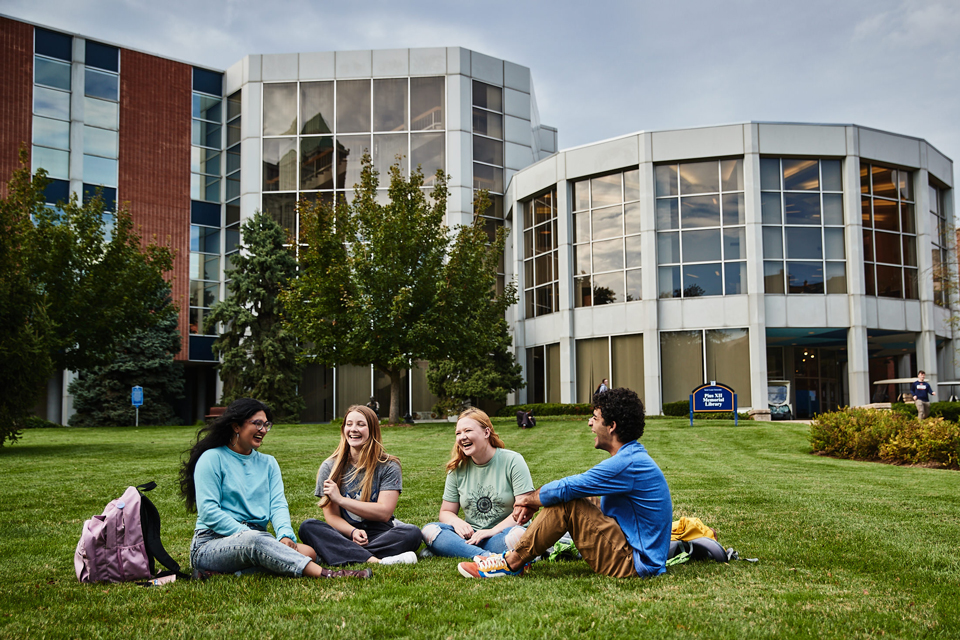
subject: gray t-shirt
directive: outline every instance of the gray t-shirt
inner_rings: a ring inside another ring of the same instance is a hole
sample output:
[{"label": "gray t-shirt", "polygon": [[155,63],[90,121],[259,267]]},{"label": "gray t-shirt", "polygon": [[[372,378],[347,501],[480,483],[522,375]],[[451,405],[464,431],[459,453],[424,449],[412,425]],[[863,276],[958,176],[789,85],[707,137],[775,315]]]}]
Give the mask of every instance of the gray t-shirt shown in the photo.
[{"label": "gray t-shirt", "polygon": [[[378,464],[374,472],[374,478],[369,502],[376,502],[380,491],[402,491],[402,476],[400,464],[394,460],[382,464]],[[361,472],[347,484],[346,480],[353,474],[354,467],[349,462],[338,485],[342,496],[360,500],[364,481],[365,473]],[[335,461],[332,457],[322,463],[318,476],[315,491],[316,497],[324,497],[323,482],[328,479],[334,467]],[[341,508],[340,512],[342,517],[350,524],[355,526],[365,523],[364,519],[346,510]]]}]

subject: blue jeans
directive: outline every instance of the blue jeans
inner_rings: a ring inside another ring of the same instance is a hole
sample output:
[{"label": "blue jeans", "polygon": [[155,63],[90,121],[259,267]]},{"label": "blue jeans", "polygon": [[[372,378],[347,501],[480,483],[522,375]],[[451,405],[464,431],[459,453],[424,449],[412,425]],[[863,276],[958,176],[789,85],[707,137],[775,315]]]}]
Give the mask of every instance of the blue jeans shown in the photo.
[{"label": "blue jeans", "polygon": [[276,574],[300,577],[311,559],[282,543],[267,532],[251,529],[229,536],[223,536],[209,529],[196,530],[192,541],[190,553],[191,565],[195,569],[220,573],[246,573],[250,571],[265,571]]},{"label": "blue jeans", "polygon": [[459,536],[452,525],[436,522],[423,527],[423,538],[429,550],[437,556],[471,558],[477,555],[483,556],[506,553],[514,548],[526,529],[518,526],[506,529],[478,544],[471,544]]}]

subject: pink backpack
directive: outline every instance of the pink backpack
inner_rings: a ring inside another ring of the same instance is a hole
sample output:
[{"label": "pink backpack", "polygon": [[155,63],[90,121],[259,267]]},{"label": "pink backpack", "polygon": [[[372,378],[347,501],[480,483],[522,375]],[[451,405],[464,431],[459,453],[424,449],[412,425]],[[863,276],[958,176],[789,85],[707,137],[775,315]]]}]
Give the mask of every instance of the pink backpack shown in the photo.
[{"label": "pink backpack", "polygon": [[158,510],[146,496],[141,495],[140,490],[149,491],[157,486],[153,481],[137,487],[129,486],[120,498],[112,501],[106,506],[102,514],[93,517],[84,523],[74,558],[76,574],[80,582],[120,582],[153,579],[156,559],[170,570],[167,574],[179,572],[179,565],[167,554],[160,541],[160,522]]}]

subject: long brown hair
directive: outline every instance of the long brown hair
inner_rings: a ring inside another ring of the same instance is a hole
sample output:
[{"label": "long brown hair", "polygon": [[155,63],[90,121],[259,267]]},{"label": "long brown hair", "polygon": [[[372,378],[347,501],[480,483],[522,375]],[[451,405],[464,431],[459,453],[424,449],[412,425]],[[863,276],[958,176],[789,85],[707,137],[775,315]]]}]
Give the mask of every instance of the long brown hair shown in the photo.
[{"label": "long brown hair", "polygon": [[[350,447],[345,436],[346,420],[348,415],[353,412],[359,412],[367,422],[369,434],[368,440],[362,445],[358,458],[358,464],[350,475],[344,480],[349,483],[353,481],[359,473],[363,472],[364,476],[360,500],[365,502],[370,500],[376,468],[379,464],[393,461],[399,463],[399,459],[386,453],[381,441],[381,431],[378,417],[374,411],[368,407],[361,405],[352,405],[346,411],[341,429],[340,441],[336,450],[329,458],[335,461],[329,479],[334,481],[338,486],[350,461]],[[329,498],[325,494],[318,503],[321,508],[331,503]],[[318,469],[317,481],[321,480]]]},{"label": "long brown hair", "polygon": [[[490,430],[489,443],[495,448],[505,448],[504,442],[497,434],[489,417],[484,411],[474,407],[470,407],[463,411],[458,418],[458,422],[463,419],[468,418],[474,419],[483,427]],[[446,469],[448,473],[453,471],[462,465],[469,458],[462,450],[456,439],[451,454],[451,458],[446,465]]]}]

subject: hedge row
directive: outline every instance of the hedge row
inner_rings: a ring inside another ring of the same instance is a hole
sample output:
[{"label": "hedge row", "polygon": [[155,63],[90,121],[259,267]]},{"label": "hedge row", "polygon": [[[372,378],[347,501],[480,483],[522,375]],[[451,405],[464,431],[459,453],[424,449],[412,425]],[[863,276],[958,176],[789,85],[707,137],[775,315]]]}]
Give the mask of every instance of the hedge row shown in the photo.
[{"label": "hedge row", "polygon": [[533,404],[509,405],[501,409],[497,414],[498,417],[515,417],[517,412],[521,410],[526,411],[531,411],[535,417],[547,416],[570,415],[591,415],[593,411],[592,404],[588,403],[571,404],[555,403],[531,403]]},{"label": "hedge row", "polygon": [[815,452],[843,458],[867,460],[881,460],[897,464],[936,464],[955,469],[960,468],[960,425],[938,416],[921,421],[905,412],[855,408],[847,408],[836,412],[821,414],[811,423],[810,440],[811,446]]},{"label": "hedge row", "polygon": [[[689,400],[683,400],[669,403],[664,403],[662,411],[664,416],[679,417],[689,417],[690,409],[689,404]],[[721,413],[698,413],[694,416],[696,420],[711,419],[734,420],[734,412],[723,412]],[[752,420],[752,417],[747,413],[738,413],[740,420]]]},{"label": "hedge row", "polygon": [[[960,402],[936,402],[931,404],[930,411],[930,417],[941,417],[952,422],[960,422]],[[892,403],[892,411],[916,418],[918,414],[915,403]]]}]

